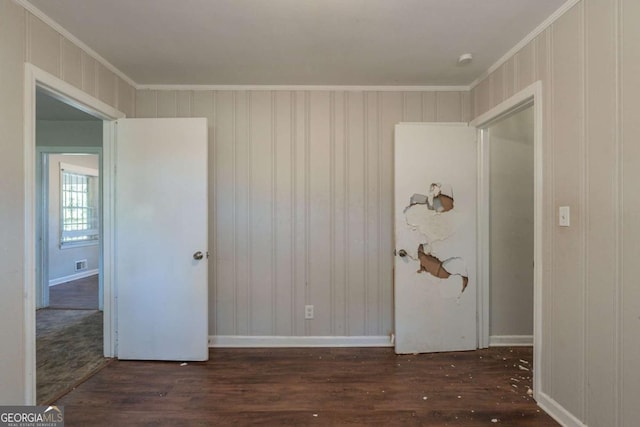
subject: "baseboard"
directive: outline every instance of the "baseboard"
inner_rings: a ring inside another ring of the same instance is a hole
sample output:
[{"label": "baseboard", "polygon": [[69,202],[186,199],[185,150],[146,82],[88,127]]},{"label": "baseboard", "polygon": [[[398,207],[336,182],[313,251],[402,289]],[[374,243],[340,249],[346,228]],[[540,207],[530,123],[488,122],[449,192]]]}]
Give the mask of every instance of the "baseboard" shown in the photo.
[{"label": "baseboard", "polygon": [[209,347],[220,348],[231,348],[238,347],[242,348],[253,347],[392,347],[393,345],[389,336],[237,336],[220,335],[216,336],[209,336]]},{"label": "baseboard", "polygon": [[559,423],[566,427],[587,427],[587,426],[553,399],[544,393],[539,391],[536,395],[537,403],[542,409]]},{"label": "baseboard", "polygon": [[92,269],[94,270],[89,270],[66,276],[50,280],[49,281],[49,287],[72,281],[88,277],[99,274],[99,269]]},{"label": "baseboard", "polygon": [[489,347],[522,346],[533,346],[533,335],[493,335],[489,337]]}]

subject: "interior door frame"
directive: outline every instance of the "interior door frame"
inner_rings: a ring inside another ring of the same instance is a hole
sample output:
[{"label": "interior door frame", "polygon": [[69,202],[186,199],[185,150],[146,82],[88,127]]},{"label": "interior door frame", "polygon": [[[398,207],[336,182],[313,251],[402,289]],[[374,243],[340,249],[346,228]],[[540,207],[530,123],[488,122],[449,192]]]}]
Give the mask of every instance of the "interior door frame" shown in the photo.
[{"label": "interior door frame", "polygon": [[489,344],[489,259],[489,226],[490,222],[489,209],[489,150],[488,127],[515,112],[532,105],[534,117],[534,310],[533,341],[534,349],[533,372],[533,387],[534,397],[537,401],[541,388],[542,344],[542,317],[543,309],[542,288],[543,256],[542,249],[543,223],[543,128],[542,81],[537,81],[470,122],[470,126],[477,128],[479,149],[478,154],[478,256],[477,264],[479,281],[478,292],[478,348],[487,348]]},{"label": "interior door frame", "polygon": [[115,304],[115,295],[113,283],[113,233],[114,217],[113,213],[114,169],[114,120],[126,117],[124,113],[30,63],[25,62],[24,89],[24,202],[24,324],[25,342],[24,351],[25,405],[36,405],[36,321],[35,317],[36,303],[36,186],[36,88],[41,89],[49,95],[68,104],[103,120],[103,221],[102,228],[104,308],[104,356],[114,358],[116,349]]},{"label": "interior door frame", "polygon": [[49,176],[50,166],[48,156],[52,154],[85,154],[98,156],[100,188],[99,193],[100,235],[99,260],[99,310],[104,310],[103,287],[103,269],[102,226],[103,193],[102,188],[102,147],[77,147],[43,146],[36,148],[36,195],[37,199],[36,208],[36,241],[40,243],[36,245],[36,260],[37,264],[36,279],[36,308],[43,308],[49,306],[49,229]]}]

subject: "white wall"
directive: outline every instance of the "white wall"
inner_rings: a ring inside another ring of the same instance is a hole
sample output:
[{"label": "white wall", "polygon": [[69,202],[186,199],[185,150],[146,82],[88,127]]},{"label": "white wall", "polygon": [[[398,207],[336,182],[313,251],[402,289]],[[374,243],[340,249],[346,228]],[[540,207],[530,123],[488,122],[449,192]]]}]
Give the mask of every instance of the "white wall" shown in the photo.
[{"label": "white wall", "polygon": [[135,109],[134,89],[97,61],[11,0],[0,0],[0,207],[0,294],[0,361],[0,404],[22,404],[25,400],[24,286],[24,168],[23,125],[24,61],[26,60],[130,115]]},{"label": "white wall", "polygon": [[49,231],[48,235],[49,243],[48,255],[49,259],[49,281],[66,277],[77,273],[75,269],[75,261],[85,259],[87,260],[87,270],[97,270],[99,266],[99,245],[97,244],[87,246],[60,248],[59,242],[60,234],[60,162],[64,163],[99,170],[99,159],[97,155],[58,155],[50,154],[49,159]]},{"label": "white wall", "polygon": [[[472,90],[473,117],[478,116],[537,79],[543,83],[544,202],[543,233],[543,359],[541,391],[546,404],[558,406],[589,426],[636,426],[640,421],[640,369],[640,263],[637,258],[640,239],[640,193],[637,188],[640,180],[640,73],[640,4],[637,0],[582,0]],[[571,207],[571,228],[557,226],[557,209],[564,204]]]},{"label": "white wall", "polygon": [[489,128],[490,142],[490,336],[533,336],[533,293],[534,219],[534,182],[533,141],[534,137],[533,108],[529,108],[507,118]]},{"label": "white wall", "polygon": [[[162,91],[142,90],[137,92],[136,117],[204,116],[209,118],[210,154],[209,162],[210,214],[210,311],[209,330],[211,335],[364,336],[387,335],[393,331],[392,269],[393,233],[393,126],[400,121],[468,121],[469,92],[263,91]],[[315,319],[304,320],[304,304],[315,305]]]}]

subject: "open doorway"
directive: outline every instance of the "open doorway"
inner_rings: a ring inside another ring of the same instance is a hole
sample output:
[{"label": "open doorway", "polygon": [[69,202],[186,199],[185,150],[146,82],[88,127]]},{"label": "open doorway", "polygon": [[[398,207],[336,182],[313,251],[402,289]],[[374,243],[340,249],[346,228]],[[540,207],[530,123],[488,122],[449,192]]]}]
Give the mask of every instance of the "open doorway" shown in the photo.
[{"label": "open doorway", "polygon": [[36,169],[37,173],[36,222],[37,238],[36,247],[36,400],[40,405],[50,402],[106,363],[103,347],[102,247],[101,218],[101,161],[103,130],[103,121],[74,108],[38,90],[36,94]]},{"label": "open doorway", "polygon": [[34,405],[38,401],[36,397],[36,308],[40,302],[42,280],[37,275],[41,274],[42,268],[38,254],[40,243],[36,226],[39,216],[36,209],[37,201],[37,190],[41,180],[37,172],[38,157],[36,143],[36,92],[40,91],[57,100],[102,120],[102,145],[101,168],[102,191],[105,196],[102,198],[101,239],[102,262],[101,271],[103,294],[103,349],[105,358],[115,356],[116,329],[115,325],[113,279],[113,233],[114,227],[113,200],[114,138],[115,120],[126,116],[122,112],[89,95],[75,87],[29,63],[26,63],[24,85],[25,94],[24,117],[25,124],[24,141],[24,168],[25,190],[24,204],[25,216],[25,231],[24,254],[25,263],[24,290],[24,315],[25,363],[24,367],[25,389],[25,404]]},{"label": "open doorway", "polygon": [[490,304],[489,321],[489,346],[533,345],[534,281],[533,261],[534,257],[534,124],[533,105],[528,105],[491,124],[488,128],[489,168],[489,297]]},{"label": "open doorway", "polygon": [[[471,121],[470,125],[478,129],[479,150],[478,155],[479,178],[478,185],[478,260],[479,276],[478,299],[478,347],[484,348],[494,345],[532,345],[533,365],[532,374],[534,399],[538,400],[541,386],[542,345],[543,341],[542,318],[543,307],[542,294],[542,273],[543,269],[542,244],[543,191],[542,82],[536,82]],[[499,270],[505,263],[510,271],[501,278],[508,289],[503,295],[496,295],[497,289],[492,289],[492,280],[503,274]],[[508,304],[514,294],[518,300],[517,309],[501,307],[498,312],[492,312],[491,305]],[[518,310],[524,310],[516,325],[506,325],[507,319]],[[502,170],[492,171],[492,151],[494,163],[502,162]],[[496,250],[503,255],[496,258],[492,261],[493,254]],[[498,221],[510,221],[504,227]],[[519,261],[512,264],[511,255]],[[502,138],[519,140],[505,142]],[[492,133],[497,137],[495,142],[491,139]],[[517,229],[514,236],[507,235]],[[497,238],[504,239],[499,244]],[[515,156],[521,157],[517,162]]]}]

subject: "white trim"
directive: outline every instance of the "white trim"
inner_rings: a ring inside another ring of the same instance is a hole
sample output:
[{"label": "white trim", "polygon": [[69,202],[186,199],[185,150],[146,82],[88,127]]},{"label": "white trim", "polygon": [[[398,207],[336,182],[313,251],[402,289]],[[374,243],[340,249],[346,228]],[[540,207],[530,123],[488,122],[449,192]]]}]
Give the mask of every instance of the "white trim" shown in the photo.
[{"label": "white trim", "polygon": [[470,86],[463,85],[453,86],[413,86],[365,85],[174,85],[153,84],[149,85],[139,85],[135,88],[139,90],[178,91],[254,91],[366,91],[389,92],[448,92],[455,91],[467,92],[471,90]]},{"label": "white trim", "polygon": [[[542,319],[543,307],[542,290],[543,254],[542,250],[543,216],[543,133],[542,83],[537,81],[485,113],[470,122],[470,126],[477,127],[480,134],[479,143],[484,145],[487,141],[482,140],[483,129],[522,106],[533,101],[534,119],[534,314],[534,327],[533,342],[534,348],[533,375],[534,397],[539,393],[542,387],[541,378],[541,369],[543,356],[542,345]],[[488,344],[489,338],[488,314],[489,310],[488,297],[478,299],[478,309],[479,333],[485,334],[483,338]],[[478,262],[483,272],[479,277],[478,292],[482,295],[488,294],[489,288],[489,283],[487,279],[488,265],[488,257],[483,257],[479,255]],[[479,222],[479,227],[488,227],[488,198],[479,200]],[[478,233],[478,254],[489,253],[489,243],[487,235]],[[486,174],[489,170],[479,169],[485,173],[479,176],[480,188],[485,188],[486,182],[489,178]],[[487,155],[487,149],[480,147],[479,155]],[[484,162],[485,158],[478,161]]]},{"label": "white trim", "polygon": [[[24,147],[24,261],[24,314],[25,360],[24,369],[25,387],[24,404],[29,405],[36,404],[35,371],[36,364],[35,351],[36,346],[35,337],[36,325],[35,318],[36,286],[35,280],[36,260],[35,200],[36,196],[35,178],[36,142],[35,134],[36,114],[36,87],[45,89],[45,91],[69,104],[104,120],[113,120],[124,117],[125,114],[54,76],[29,63],[25,63],[24,94]],[[112,325],[110,316],[111,304],[109,300],[114,298],[113,286],[110,275],[104,282],[103,286],[105,297],[104,348],[105,356],[113,356],[116,329]],[[112,156],[105,155],[103,178],[107,182],[111,182]],[[104,235],[108,236],[112,231],[112,216],[103,222]],[[105,153],[111,153],[113,140],[106,137],[103,141],[103,149]],[[111,264],[112,255],[105,251],[103,255],[103,261],[106,267]],[[106,123],[104,129],[110,128],[112,124]],[[105,199],[105,209],[111,204]]]},{"label": "white trim", "polygon": [[[101,156],[102,151],[102,147],[56,146],[36,146],[37,160],[37,170],[36,171],[39,175],[36,185],[40,186],[35,193],[41,198],[40,203],[42,211],[38,213],[41,224],[41,229],[37,231],[41,234],[39,239],[40,247],[36,247],[36,253],[39,258],[39,271],[36,270],[37,275],[36,280],[36,305],[38,309],[49,305],[49,281],[44,277],[48,277],[49,271],[48,253],[49,243],[49,237],[48,232],[41,232],[49,229],[49,217],[48,213],[49,199],[48,191],[42,191],[49,188],[49,166],[48,155],[55,154],[72,154],[76,153],[89,154]],[[93,241],[88,243],[78,244],[72,246],[66,245],[65,248],[93,245],[99,244],[99,242]],[[102,298],[102,289],[100,286],[100,298]],[[98,307],[102,310],[102,304]]]},{"label": "white trim", "polygon": [[477,299],[477,332],[478,348],[486,348],[490,345],[489,334],[490,313],[488,308],[490,307],[490,291],[489,287],[490,279],[490,206],[488,202],[490,194],[489,164],[490,156],[490,147],[487,136],[488,130],[479,128],[477,140],[478,149],[477,154],[477,215],[476,219],[477,241],[477,272],[478,276]]},{"label": "white trim", "polygon": [[566,427],[587,427],[587,425],[582,422],[557,402],[546,394],[541,392],[539,392],[535,398],[538,405],[541,408],[549,415],[562,425]]},{"label": "white trim", "polygon": [[220,335],[218,336],[209,336],[208,342],[210,348],[226,348],[269,347],[393,347],[390,336],[385,335],[383,336],[242,336]]},{"label": "white trim", "polygon": [[505,347],[528,346],[533,346],[534,342],[533,335],[493,335],[489,337],[489,347]]},{"label": "white trim", "polygon": [[[125,117],[124,113],[96,98],[30,63],[25,63],[25,69],[32,75],[31,79],[38,82],[38,87],[49,95],[70,105],[82,111],[104,120],[113,120]],[[35,118],[35,97],[33,101],[34,115]]]},{"label": "white trim", "polygon": [[91,56],[130,85],[137,89],[137,84],[129,77],[76,37],[63,27],[27,0],[14,0],[14,1],[43,22]]},{"label": "white trim", "polygon": [[89,270],[58,278],[49,280],[48,283],[50,287],[76,280],[100,274],[99,273],[99,269],[92,269],[94,270]]},{"label": "white trim", "polygon": [[568,0],[551,15],[518,43],[507,52],[484,72],[473,81],[470,83],[469,87],[472,91],[476,86],[513,56],[544,31],[567,12],[582,0]]}]

